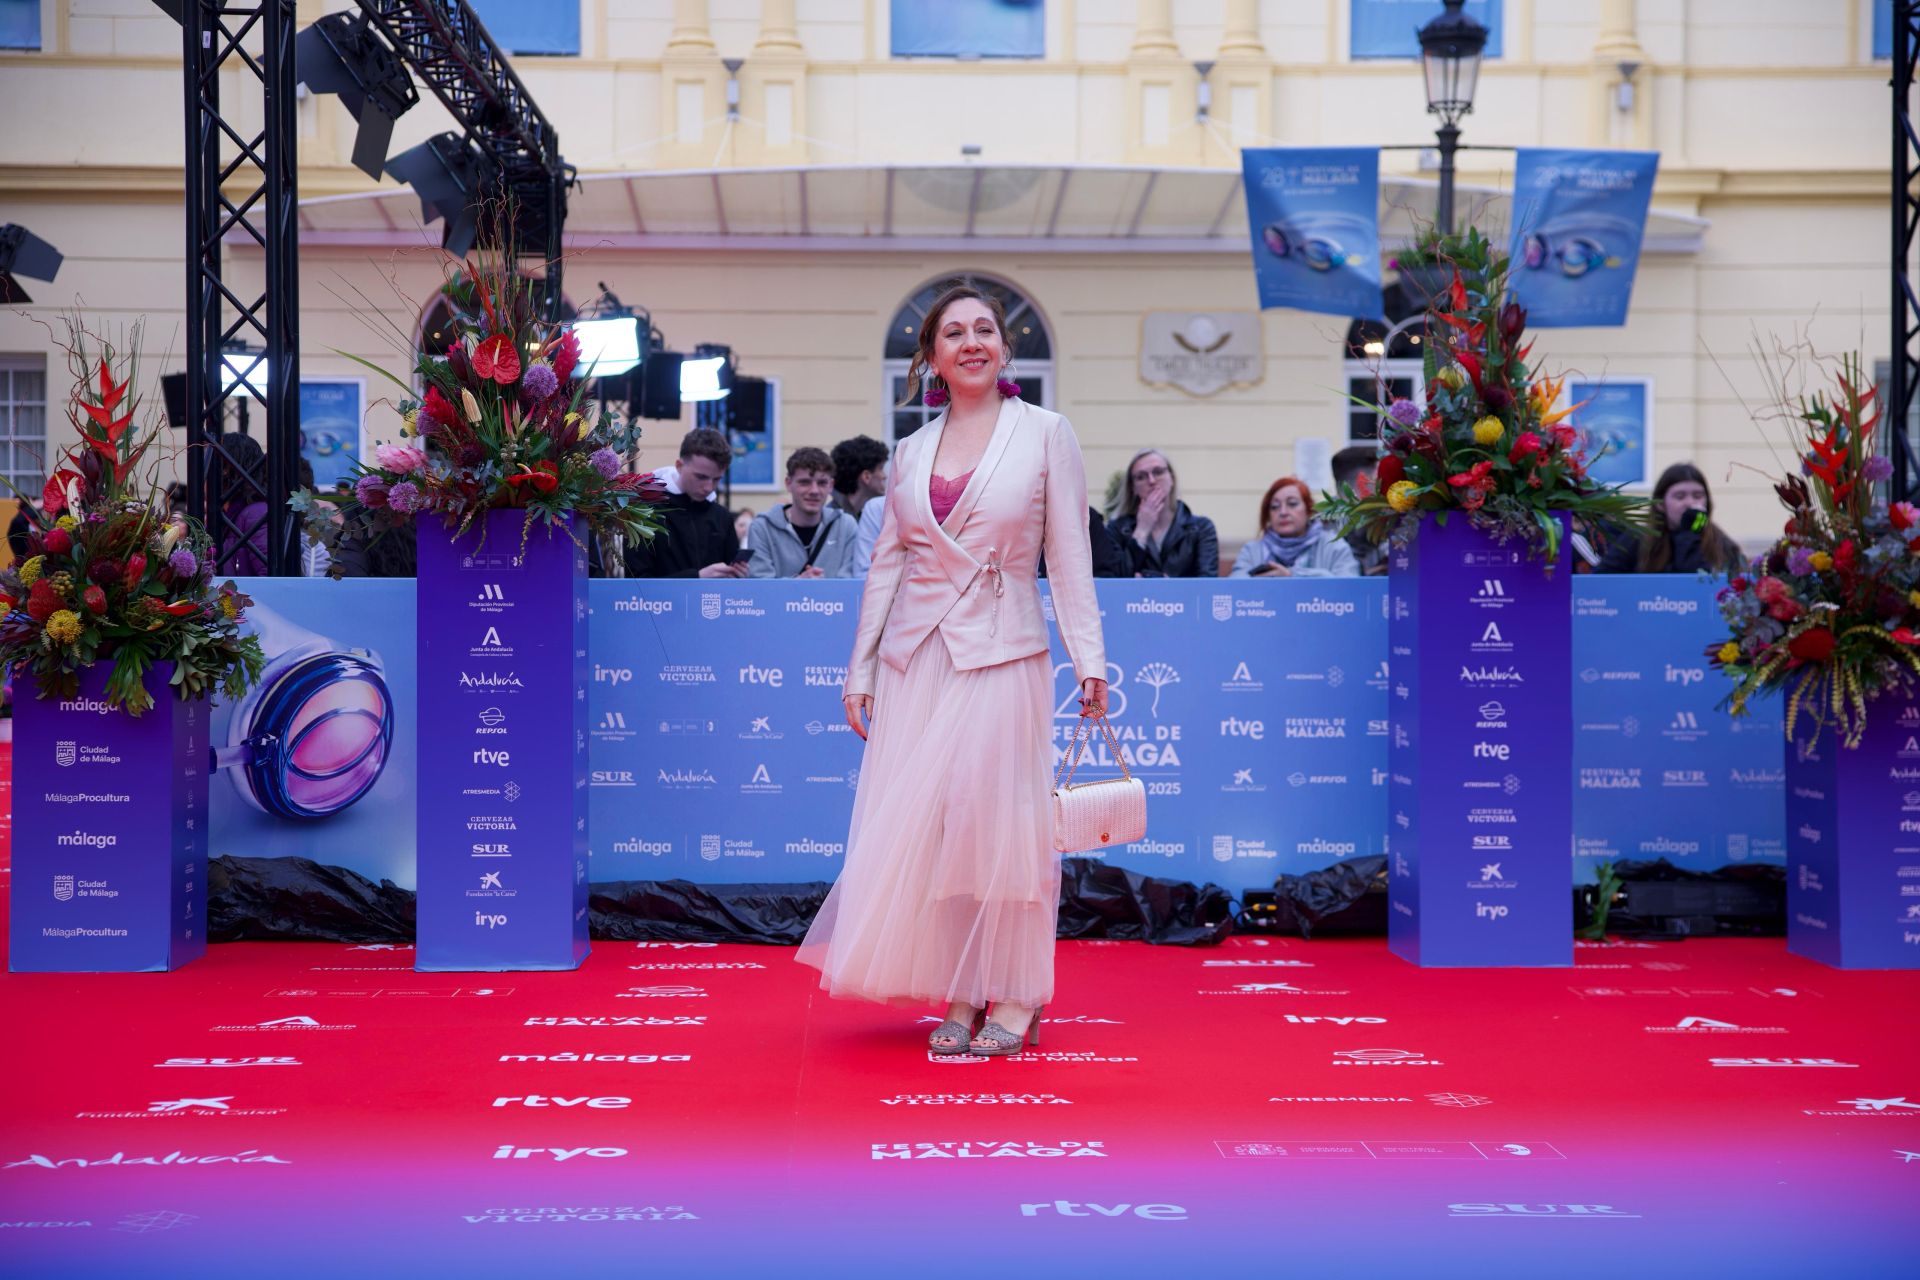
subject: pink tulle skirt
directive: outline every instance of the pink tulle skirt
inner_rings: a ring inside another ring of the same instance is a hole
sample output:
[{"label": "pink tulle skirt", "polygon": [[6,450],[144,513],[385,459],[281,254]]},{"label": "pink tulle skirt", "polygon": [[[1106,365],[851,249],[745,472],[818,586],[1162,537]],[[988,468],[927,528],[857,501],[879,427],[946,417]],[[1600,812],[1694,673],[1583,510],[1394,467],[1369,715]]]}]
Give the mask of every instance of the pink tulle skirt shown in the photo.
[{"label": "pink tulle skirt", "polygon": [[1046,653],[967,672],[956,669],[937,631],[918,647],[904,673],[881,663],[844,867],[795,957],[822,972],[821,986],[833,995],[904,1004],[1043,1004],[1052,997],[1059,884],[1058,856],[1052,849],[1050,791],[1051,665]]}]

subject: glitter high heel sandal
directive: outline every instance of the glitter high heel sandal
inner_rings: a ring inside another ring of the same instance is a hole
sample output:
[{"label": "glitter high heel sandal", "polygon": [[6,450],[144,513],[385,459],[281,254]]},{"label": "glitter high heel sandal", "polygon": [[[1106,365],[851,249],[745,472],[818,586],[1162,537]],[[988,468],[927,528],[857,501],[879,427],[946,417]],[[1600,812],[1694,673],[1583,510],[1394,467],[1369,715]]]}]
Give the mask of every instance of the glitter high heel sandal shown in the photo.
[{"label": "glitter high heel sandal", "polygon": [[937,1056],[956,1056],[968,1054],[971,1037],[984,1020],[985,1010],[981,1009],[975,1013],[968,1024],[951,1019],[945,1020],[930,1033],[928,1043],[929,1052]]},{"label": "glitter high heel sandal", "polygon": [[1040,1026],[1045,1005],[1036,1008],[1024,1035],[1018,1035],[990,1021],[986,1022],[979,1033],[971,1040],[970,1049],[973,1056],[1009,1056],[1020,1052],[1029,1045],[1038,1048]]}]

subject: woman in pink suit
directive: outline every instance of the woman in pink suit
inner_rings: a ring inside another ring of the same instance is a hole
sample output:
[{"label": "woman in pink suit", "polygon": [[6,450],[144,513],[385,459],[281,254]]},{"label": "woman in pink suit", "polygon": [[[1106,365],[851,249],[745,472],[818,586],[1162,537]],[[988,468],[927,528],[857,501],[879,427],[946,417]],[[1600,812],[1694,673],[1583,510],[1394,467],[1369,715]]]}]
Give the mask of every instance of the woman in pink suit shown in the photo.
[{"label": "woman in pink suit", "polygon": [[1105,714],[1105,654],[1090,565],[1085,474],[1077,441],[1065,418],[1025,403],[1002,375],[1011,357],[1000,303],[964,283],[948,289],[927,313],[909,383],[947,411],[899,446],[843,693],[848,721],[867,741],[844,868],[796,957],[822,971],[822,987],[835,996],[945,1006],[946,1019],[929,1037],[935,1054],[1008,1055],[1037,1040],[1040,1010],[1052,995],[1059,872],[1051,831],[1052,668],[1036,570],[1045,555],[1058,623],[1079,682],[1081,715]]}]

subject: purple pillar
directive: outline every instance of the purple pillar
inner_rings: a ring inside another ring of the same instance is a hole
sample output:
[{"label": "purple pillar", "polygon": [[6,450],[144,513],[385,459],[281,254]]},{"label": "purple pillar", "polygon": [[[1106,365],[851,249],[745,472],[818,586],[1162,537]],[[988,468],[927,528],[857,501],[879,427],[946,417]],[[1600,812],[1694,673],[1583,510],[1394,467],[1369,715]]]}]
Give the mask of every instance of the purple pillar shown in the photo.
[{"label": "purple pillar", "polygon": [[1563,530],[1559,559],[1551,576],[1517,539],[1500,546],[1455,513],[1445,528],[1428,518],[1410,547],[1394,551],[1389,586],[1389,760],[1390,946],[1397,955],[1423,966],[1563,966],[1572,964],[1572,773],[1570,568]]},{"label": "purple pillar", "polygon": [[155,705],[138,718],[107,707],[104,691],[110,667],[101,661],[80,674],[76,697],[39,700],[30,673],[18,674],[14,701],[12,891],[10,897],[10,969],[43,972],[137,972],[175,969],[204,954],[206,938],[205,840],[209,768],[208,709],[204,700],[180,701],[171,687],[172,664],[156,665],[144,681]]},{"label": "purple pillar", "polygon": [[1830,725],[1810,748],[1807,721],[1796,726],[1796,740],[1787,751],[1788,945],[1791,951],[1834,967],[1846,969],[1920,969],[1920,688],[1885,693],[1871,705],[1867,730],[1858,748],[1844,748]]},{"label": "purple pillar", "polygon": [[586,555],[582,522],[571,522],[575,539],[538,521],[523,539],[524,511],[493,510],[458,540],[436,520],[422,520],[418,536],[418,825],[417,968],[426,972],[577,968],[588,953],[586,755]]}]

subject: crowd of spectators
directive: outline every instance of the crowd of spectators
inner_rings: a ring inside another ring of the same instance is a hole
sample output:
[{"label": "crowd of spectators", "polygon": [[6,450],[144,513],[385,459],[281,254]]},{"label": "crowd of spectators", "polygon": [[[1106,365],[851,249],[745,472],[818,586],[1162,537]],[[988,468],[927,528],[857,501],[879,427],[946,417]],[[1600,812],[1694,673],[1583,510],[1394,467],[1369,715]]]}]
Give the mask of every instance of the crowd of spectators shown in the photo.
[{"label": "crowd of spectators", "polygon": [[[861,434],[826,450],[798,447],[785,460],[786,501],[762,511],[743,505],[730,510],[719,498],[735,452],[724,432],[703,427],[686,433],[674,463],[655,472],[669,496],[660,505],[661,528],[653,538],[627,545],[615,568],[629,578],[865,578],[883,518],[891,462],[889,445]],[[1095,577],[1347,577],[1385,574],[1387,551],[1316,516],[1312,486],[1293,475],[1273,480],[1260,502],[1257,522],[1229,534],[1245,536],[1229,563],[1222,559],[1220,534],[1213,520],[1194,512],[1181,497],[1177,472],[1167,452],[1150,448],[1138,451],[1113,483],[1108,508],[1087,511]],[[1728,573],[1744,562],[1740,547],[1713,519],[1713,502],[1706,476],[1692,463],[1679,462],[1662,471],[1651,493],[1659,532],[1579,525],[1572,538],[1575,573]],[[226,433],[214,457],[227,505],[220,527],[222,570],[239,575],[266,572],[265,450],[246,434]],[[400,529],[367,546],[344,538],[332,550],[303,531],[300,566],[303,576],[406,577],[415,571],[412,529]],[[1371,447],[1355,446],[1333,455],[1335,488],[1352,484],[1373,468],[1376,455]],[[34,510],[23,498],[8,528],[13,555],[20,557]],[[303,458],[298,483],[310,489],[313,471]],[[606,572],[598,546],[592,560],[595,575]],[[168,492],[175,505],[184,501],[183,485]]]}]

